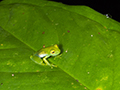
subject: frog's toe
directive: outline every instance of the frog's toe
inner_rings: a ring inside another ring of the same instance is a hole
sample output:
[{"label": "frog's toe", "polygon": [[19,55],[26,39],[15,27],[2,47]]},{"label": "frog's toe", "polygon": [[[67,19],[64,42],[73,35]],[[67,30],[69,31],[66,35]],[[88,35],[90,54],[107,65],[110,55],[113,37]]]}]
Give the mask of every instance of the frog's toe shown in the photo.
[{"label": "frog's toe", "polygon": [[51,64],[51,67],[57,67],[57,65]]}]

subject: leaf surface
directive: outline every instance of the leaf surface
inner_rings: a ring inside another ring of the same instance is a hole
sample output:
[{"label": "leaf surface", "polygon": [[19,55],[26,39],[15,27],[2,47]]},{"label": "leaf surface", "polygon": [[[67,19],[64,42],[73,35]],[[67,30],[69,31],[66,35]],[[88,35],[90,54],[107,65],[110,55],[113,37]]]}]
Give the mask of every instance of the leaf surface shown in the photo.
[{"label": "leaf surface", "polygon": [[[70,6],[62,4],[49,1],[39,0],[33,1],[35,0],[30,0],[30,3],[26,0],[20,1],[19,0],[13,1],[7,1],[5,0],[0,3],[0,19],[1,20],[0,25],[1,26],[0,31],[0,57],[1,55],[0,61],[1,63],[0,68],[1,82],[0,88],[4,90],[7,89],[13,89],[11,90],[17,89],[21,90],[22,89],[37,90],[41,89],[42,90],[60,90],[58,89],[67,90],[65,89],[72,90],[82,90],[86,89],[91,90],[120,90],[119,84],[120,85],[119,79],[120,75],[119,71],[120,69],[120,65],[119,61],[120,57],[119,55],[120,47],[119,49],[120,44],[119,39],[120,41],[120,33],[119,31],[120,27],[120,23],[109,18],[101,14],[86,6]],[[55,64],[59,67],[53,69],[48,66],[44,66],[38,65],[33,62],[28,58],[33,52],[38,50],[44,46],[46,47],[54,44],[58,44],[61,50],[61,55],[59,56],[47,58],[50,62]]]}]

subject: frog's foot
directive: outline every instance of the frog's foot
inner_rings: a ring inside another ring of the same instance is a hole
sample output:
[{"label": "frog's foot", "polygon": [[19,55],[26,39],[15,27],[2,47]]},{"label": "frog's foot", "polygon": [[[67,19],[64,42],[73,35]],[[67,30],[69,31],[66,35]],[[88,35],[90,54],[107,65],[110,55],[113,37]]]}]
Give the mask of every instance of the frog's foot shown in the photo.
[{"label": "frog's foot", "polygon": [[54,58],[54,60],[58,58],[61,59],[62,54],[59,55]]},{"label": "frog's foot", "polygon": [[57,65],[51,64],[50,66],[52,70],[54,68],[52,67],[57,67]]}]

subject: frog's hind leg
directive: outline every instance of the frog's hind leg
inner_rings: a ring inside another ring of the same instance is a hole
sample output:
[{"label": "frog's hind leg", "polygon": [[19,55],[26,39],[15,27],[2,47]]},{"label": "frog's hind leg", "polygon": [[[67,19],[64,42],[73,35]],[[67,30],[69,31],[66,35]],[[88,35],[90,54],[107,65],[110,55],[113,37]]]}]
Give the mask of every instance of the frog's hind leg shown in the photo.
[{"label": "frog's hind leg", "polygon": [[42,59],[36,56],[32,56],[31,54],[30,58],[31,60],[40,65],[46,65],[44,64]]}]

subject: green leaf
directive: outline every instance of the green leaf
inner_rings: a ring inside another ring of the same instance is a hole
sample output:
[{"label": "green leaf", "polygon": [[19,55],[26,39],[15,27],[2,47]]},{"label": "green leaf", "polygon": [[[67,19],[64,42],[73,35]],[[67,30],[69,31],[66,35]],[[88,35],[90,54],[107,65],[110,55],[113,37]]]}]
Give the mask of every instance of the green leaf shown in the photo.
[{"label": "green leaf", "polygon": [[[49,1],[41,0],[30,0],[29,2],[26,0],[10,0],[6,1],[7,0],[0,2],[0,21],[1,19],[0,26],[0,57],[0,84],[1,82],[0,89],[5,90],[9,89],[14,90],[28,90],[26,89],[33,90],[51,90],[49,89],[56,90],[88,90],[120,90],[120,72],[119,74],[120,66],[119,60],[120,58],[119,54],[120,48],[119,49],[120,41],[120,23],[97,12],[90,8],[86,6],[70,6],[62,4]],[[47,58],[50,62],[55,64],[59,67],[53,68],[46,66],[38,65],[29,58],[32,53],[40,49],[44,46],[50,46],[54,44],[58,44],[62,52],[60,56],[53,57]]]}]

